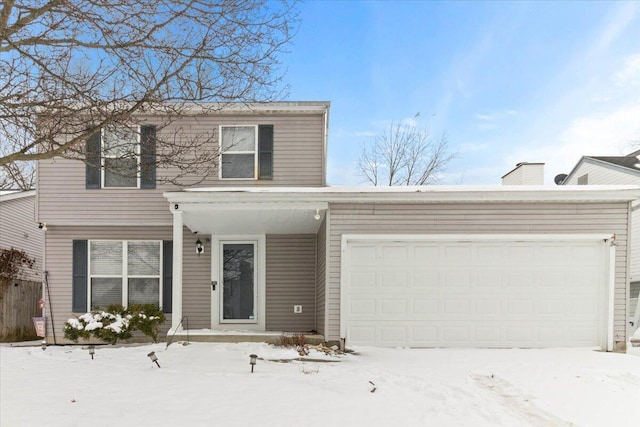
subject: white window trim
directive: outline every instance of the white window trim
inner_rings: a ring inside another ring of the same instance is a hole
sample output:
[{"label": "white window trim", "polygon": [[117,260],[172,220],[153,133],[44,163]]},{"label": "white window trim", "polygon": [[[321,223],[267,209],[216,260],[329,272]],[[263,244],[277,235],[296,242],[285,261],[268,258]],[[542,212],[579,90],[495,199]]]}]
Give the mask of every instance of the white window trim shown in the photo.
[{"label": "white window trim", "polygon": [[[164,257],[163,250],[163,240],[128,240],[106,239],[96,239],[92,240],[88,240],[87,249],[87,303],[88,311],[92,311],[92,278],[122,278],[122,299],[121,304],[124,308],[128,306],[128,278],[145,278],[156,277],[149,275],[128,275],[128,265],[127,252],[129,242],[151,242],[159,244],[159,272],[158,276],[159,282],[159,286],[158,290],[159,294],[158,304],[160,310],[163,310],[163,261]],[[91,242],[121,242],[123,251],[122,270],[121,275],[91,275]]]},{"label": "white window trim", "polygon": [[105,128],[101,128],[100,154],[101,158],[101,189],[141,189],[141,177],[140,173],[141,167],[141,126],[135,126],[136,140],[136,158],[137,162],[136,169],[136,187],[106,187],[105,182],[106,174],[105,159],[117,159],[117,156],[106,156],[104,148],[104,138]]},{"label": "white window trim", "polygon": [[[218,177],[220,180],[231,181],[254,181],[258,179],[258,125],[248,124],[244,125],[238,124],[236,125],[220,125],[218,134],[219,154],[218,159],[219,163],[218,172]],[[222,178],[222,154],[254,154],[254,176],[251,178]],[[254,151],[223,151],[222,146],[222,128],[237,128],[239,127],[249,127],[254,128]]]}]

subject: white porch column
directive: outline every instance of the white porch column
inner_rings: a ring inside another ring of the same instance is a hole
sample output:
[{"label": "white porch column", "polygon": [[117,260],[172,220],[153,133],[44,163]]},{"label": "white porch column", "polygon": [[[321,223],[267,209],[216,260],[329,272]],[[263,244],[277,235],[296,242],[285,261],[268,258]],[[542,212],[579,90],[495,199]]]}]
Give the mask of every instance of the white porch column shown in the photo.
[{"label": "white porch column", "polygon": [[183,237],[183,212],[179,210],[172,210],[173,216],[173,263],[172,286],[172,328],[174,331],[182,329],[180,322],[182,318],[182,293]]}]

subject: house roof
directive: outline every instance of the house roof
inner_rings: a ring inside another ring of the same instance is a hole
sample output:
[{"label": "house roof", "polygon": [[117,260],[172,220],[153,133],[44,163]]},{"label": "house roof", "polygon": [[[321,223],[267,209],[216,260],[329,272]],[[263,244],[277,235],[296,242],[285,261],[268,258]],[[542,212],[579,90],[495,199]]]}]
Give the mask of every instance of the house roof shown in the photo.
[{"label": "house roof", "polygon": [[586,157],[612,164],[626,168],[636,171],[640,171],[640,160],[636,154],[637,153],[631,153],[630,155],[624,156],[586,156]]}]

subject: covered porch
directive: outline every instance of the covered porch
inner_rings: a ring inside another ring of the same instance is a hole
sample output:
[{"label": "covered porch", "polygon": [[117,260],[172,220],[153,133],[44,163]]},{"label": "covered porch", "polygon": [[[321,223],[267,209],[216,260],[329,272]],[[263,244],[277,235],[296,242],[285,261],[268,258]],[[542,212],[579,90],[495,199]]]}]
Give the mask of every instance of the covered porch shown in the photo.
[{"label": "covered porch", "polygon": [[311,200],[302,192],[275,191],[261,188],[213,188],[164,193],[173,215],[172,323],[166,339],[216,342],[255,341],[276,342],[282,335],[307,334],[310,342],[322,341],[323,337],[317,334],[317,313],[324,310],[324,302],[319,302],[318,291],[324,289],[324,274],[318,274],[320,259],[324,260],[324,239],[327,202]]}]

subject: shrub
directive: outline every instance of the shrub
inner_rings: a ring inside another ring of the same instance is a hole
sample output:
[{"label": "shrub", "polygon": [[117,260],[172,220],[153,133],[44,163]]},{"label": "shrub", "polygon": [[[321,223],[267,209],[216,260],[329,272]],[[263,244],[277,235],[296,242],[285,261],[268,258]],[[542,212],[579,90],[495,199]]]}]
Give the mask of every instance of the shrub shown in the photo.
[{"label": "shrub", "polygon": [[138,330],[156,342],[160,324],[166,319],[163,312],[152,305],[134,305],[128,308],[117,305],[109,306],[104,310],[93,311],[67,321],[64,327],[64,337],[77,343],[81,339],[89,339],[93,337],[114,345],[118,340],[125,340],[132,337],[132,332]]},{"label": "shrub", "polygon": [[27,269],[33,268],[35,264],[35,259],[31,257],[25,252],[12,247],[11,249],[0,248],[0,277],[3,277],[11,279],[18,279],[24,274],[24,270]]}]

